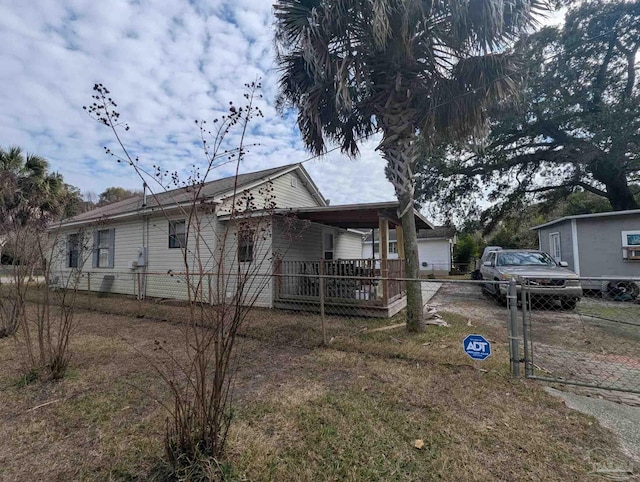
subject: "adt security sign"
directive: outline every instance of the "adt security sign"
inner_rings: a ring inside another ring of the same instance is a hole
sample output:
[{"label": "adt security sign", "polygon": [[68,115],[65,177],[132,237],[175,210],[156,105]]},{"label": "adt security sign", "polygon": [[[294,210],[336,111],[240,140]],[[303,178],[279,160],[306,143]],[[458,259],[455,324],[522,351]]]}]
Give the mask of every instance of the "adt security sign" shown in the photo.
[{"label": "adt security sign", "polygon": [[463,342],[463,347],[465,351],[472,359],[479,360],[483,360],[491,355],[491,347],[489,341],[484,338],[482,335],[473,334],[466,337]]}]

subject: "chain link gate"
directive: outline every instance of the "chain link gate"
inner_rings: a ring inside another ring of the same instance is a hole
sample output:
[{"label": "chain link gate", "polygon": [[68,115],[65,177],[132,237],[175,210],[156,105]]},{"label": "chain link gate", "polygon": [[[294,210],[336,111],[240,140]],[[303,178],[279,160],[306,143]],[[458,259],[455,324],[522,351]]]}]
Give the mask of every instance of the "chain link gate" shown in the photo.
[{"label": "chain link gate", "polygon": [[[539,279],[529,278],[521,280],[517,287],[521,316],[522,338],[524,349],[524,373],[527,378],[564,384],[636,394],[640,394],[640,305],[637,299],[609,289],[614,280],[599,280],[596,284],[591,280],[580,280],[583,287],[596,287],[592,290],[584,289],[584,295],[577,303],[547,294],[552,290]],[[557,286],[553,288],[554,293],[562,292]]]}]

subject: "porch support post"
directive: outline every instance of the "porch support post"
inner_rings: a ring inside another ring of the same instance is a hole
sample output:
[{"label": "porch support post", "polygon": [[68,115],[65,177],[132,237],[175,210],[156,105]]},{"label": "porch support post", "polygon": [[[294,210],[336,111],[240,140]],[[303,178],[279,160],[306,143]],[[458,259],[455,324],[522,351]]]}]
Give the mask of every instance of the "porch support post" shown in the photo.
[{"label": "porch support post", "polygon": [[388,265],[388,238],[389,224],[387,219],[379,215],[379,249],[381,261],[381,276],[383,279],[383,303],[385,307],[388,303],[389,297],[389,283],[388,279],[389,274]]},{"label": "porch support post", "polygon": [[275,268],[274,266],[275,281],[274,300],[277,301],[280,299],[281,290],[282,286],[282,259],[278,257],[275,257]]},{"label": "porch support post", "polygon": [[325,311],[325,261],[323,257],[320,261],[319,272],[319,290],[320,304],[321,324],[321,328],[323,341],[323,345],[327,346],[326,322]]}]

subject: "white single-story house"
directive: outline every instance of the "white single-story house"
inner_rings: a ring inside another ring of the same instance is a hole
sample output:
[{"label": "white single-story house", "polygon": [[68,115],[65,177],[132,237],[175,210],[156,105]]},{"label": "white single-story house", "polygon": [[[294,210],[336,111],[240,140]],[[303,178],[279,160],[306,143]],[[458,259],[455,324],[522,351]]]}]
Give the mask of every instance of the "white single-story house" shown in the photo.
[{"label": "white single-story house", "polygon": [[585,280],[581,283],[587,289],[606,289],[618,285],[631,289],[638,295],[640,291],[638,284],[631,281],[640,281],[640,210],[628,210],[581,215],[567,216],[533,227],[538,233],[539,249],[549,254],[557,261],[566,261],[571,269],[583,278],[601,278],[609,281],[603,282],[596,280]]},{"label": "white single-story house", "polygon": [[[419,229],[417,233],[420,270],[422,276],[430,274],[437,276],[448,275],[452,269],[453,250],[457,242],[456,229],[451,226],[434,226],[434,229]],[[379,231],[375,229],[370,231],[363,239],[362,246],[362,257],[370,259],[375,258],[380,259],[379,240]],[[389,259],[398,259],[398,242],[396,230],[394,229],[389,231],[388,253]]]},{"label": "white single-story house", "polygon": [[[194,204],[194,187],[177,189],[154,196],[145,194],[89,211],[66,220],[50,232],[57,239],[53,269],[60,278],[68,277],[71,272],[83,271],[81,289],[131,295],[141,298],[188,299],[185,277],[185,258],[191,270],[205,275],[197,289],[197,299],[214,304],[233,293],[233,286],[228,284],[239,268],[249,268],[256,282],[251,285],[257,306],[272,308],[315,309],[322,294],[328,311],[347,304],[367,316],[391,316],[407,305],[403,282],[379,282],[380,278],[401,277],[404,271],[404,259],[386,260],[381,267],[362,257],[362,236],[374,227],[388,232],[390,226],[399,226],[397,202],[329,206],[308,173],[300,163],[211,181],[201,185],[201,192]],[[432,229],[432,225],[415,210],[416,225],[423,230]],[[314,275],[337,276],[322,284],[323,294]],[[341,277],[360,277],[348,282],[337,278]],[[221,282],[225,287],[220,294]]]}]

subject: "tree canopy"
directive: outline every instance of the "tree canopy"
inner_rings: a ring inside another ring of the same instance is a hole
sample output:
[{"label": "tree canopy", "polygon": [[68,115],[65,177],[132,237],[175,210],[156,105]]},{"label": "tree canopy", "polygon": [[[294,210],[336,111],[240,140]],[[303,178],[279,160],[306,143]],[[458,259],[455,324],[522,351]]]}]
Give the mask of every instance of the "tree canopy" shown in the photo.
[{"label": "tree canopy", "polygon": [[79,196],[77,189],[65,184],[60,174],[49,172],[49,163],[43,158],[33,154],[24,155],[20,148],[15,146],[7,149],[0,148],[0,231],[6,232],[18,226],[34,221],[43,225],[68,214],[66,210]]},{"label": "tree canopy", "polygon": [[131,190],[125,188],[119,187],[109,187],[103,192],[99,195],[98,202],[97,206],[102,206],[113,203],[128,199],[139,194],[139,191]]},{"label": "tree canopy", "polygon": [[516,47],[524,68],[525,80],[521,93],[515,100],[502,103],[488,113],[490,120],[490,133],[487,139],[466,139],[455,143],[442,143],[435,147],[425,145],[420,163],[419,197],[420,201],[436,201],[446,209],[452,208],[465,213],[477,208],[479,199],[484,198],[496,203],[490,214],[498,217],[516,206],[529,204],[542,197],[559,200],[576,191],[587,191],[608,200],[613,210],[637,209],[635,182],[640,171],[640,90],[637,77],[637,64],[640,45],[640,2],[612,2],[597,0],[582,2],[570,8],[562,28],[548,27],[521,40]]}]

